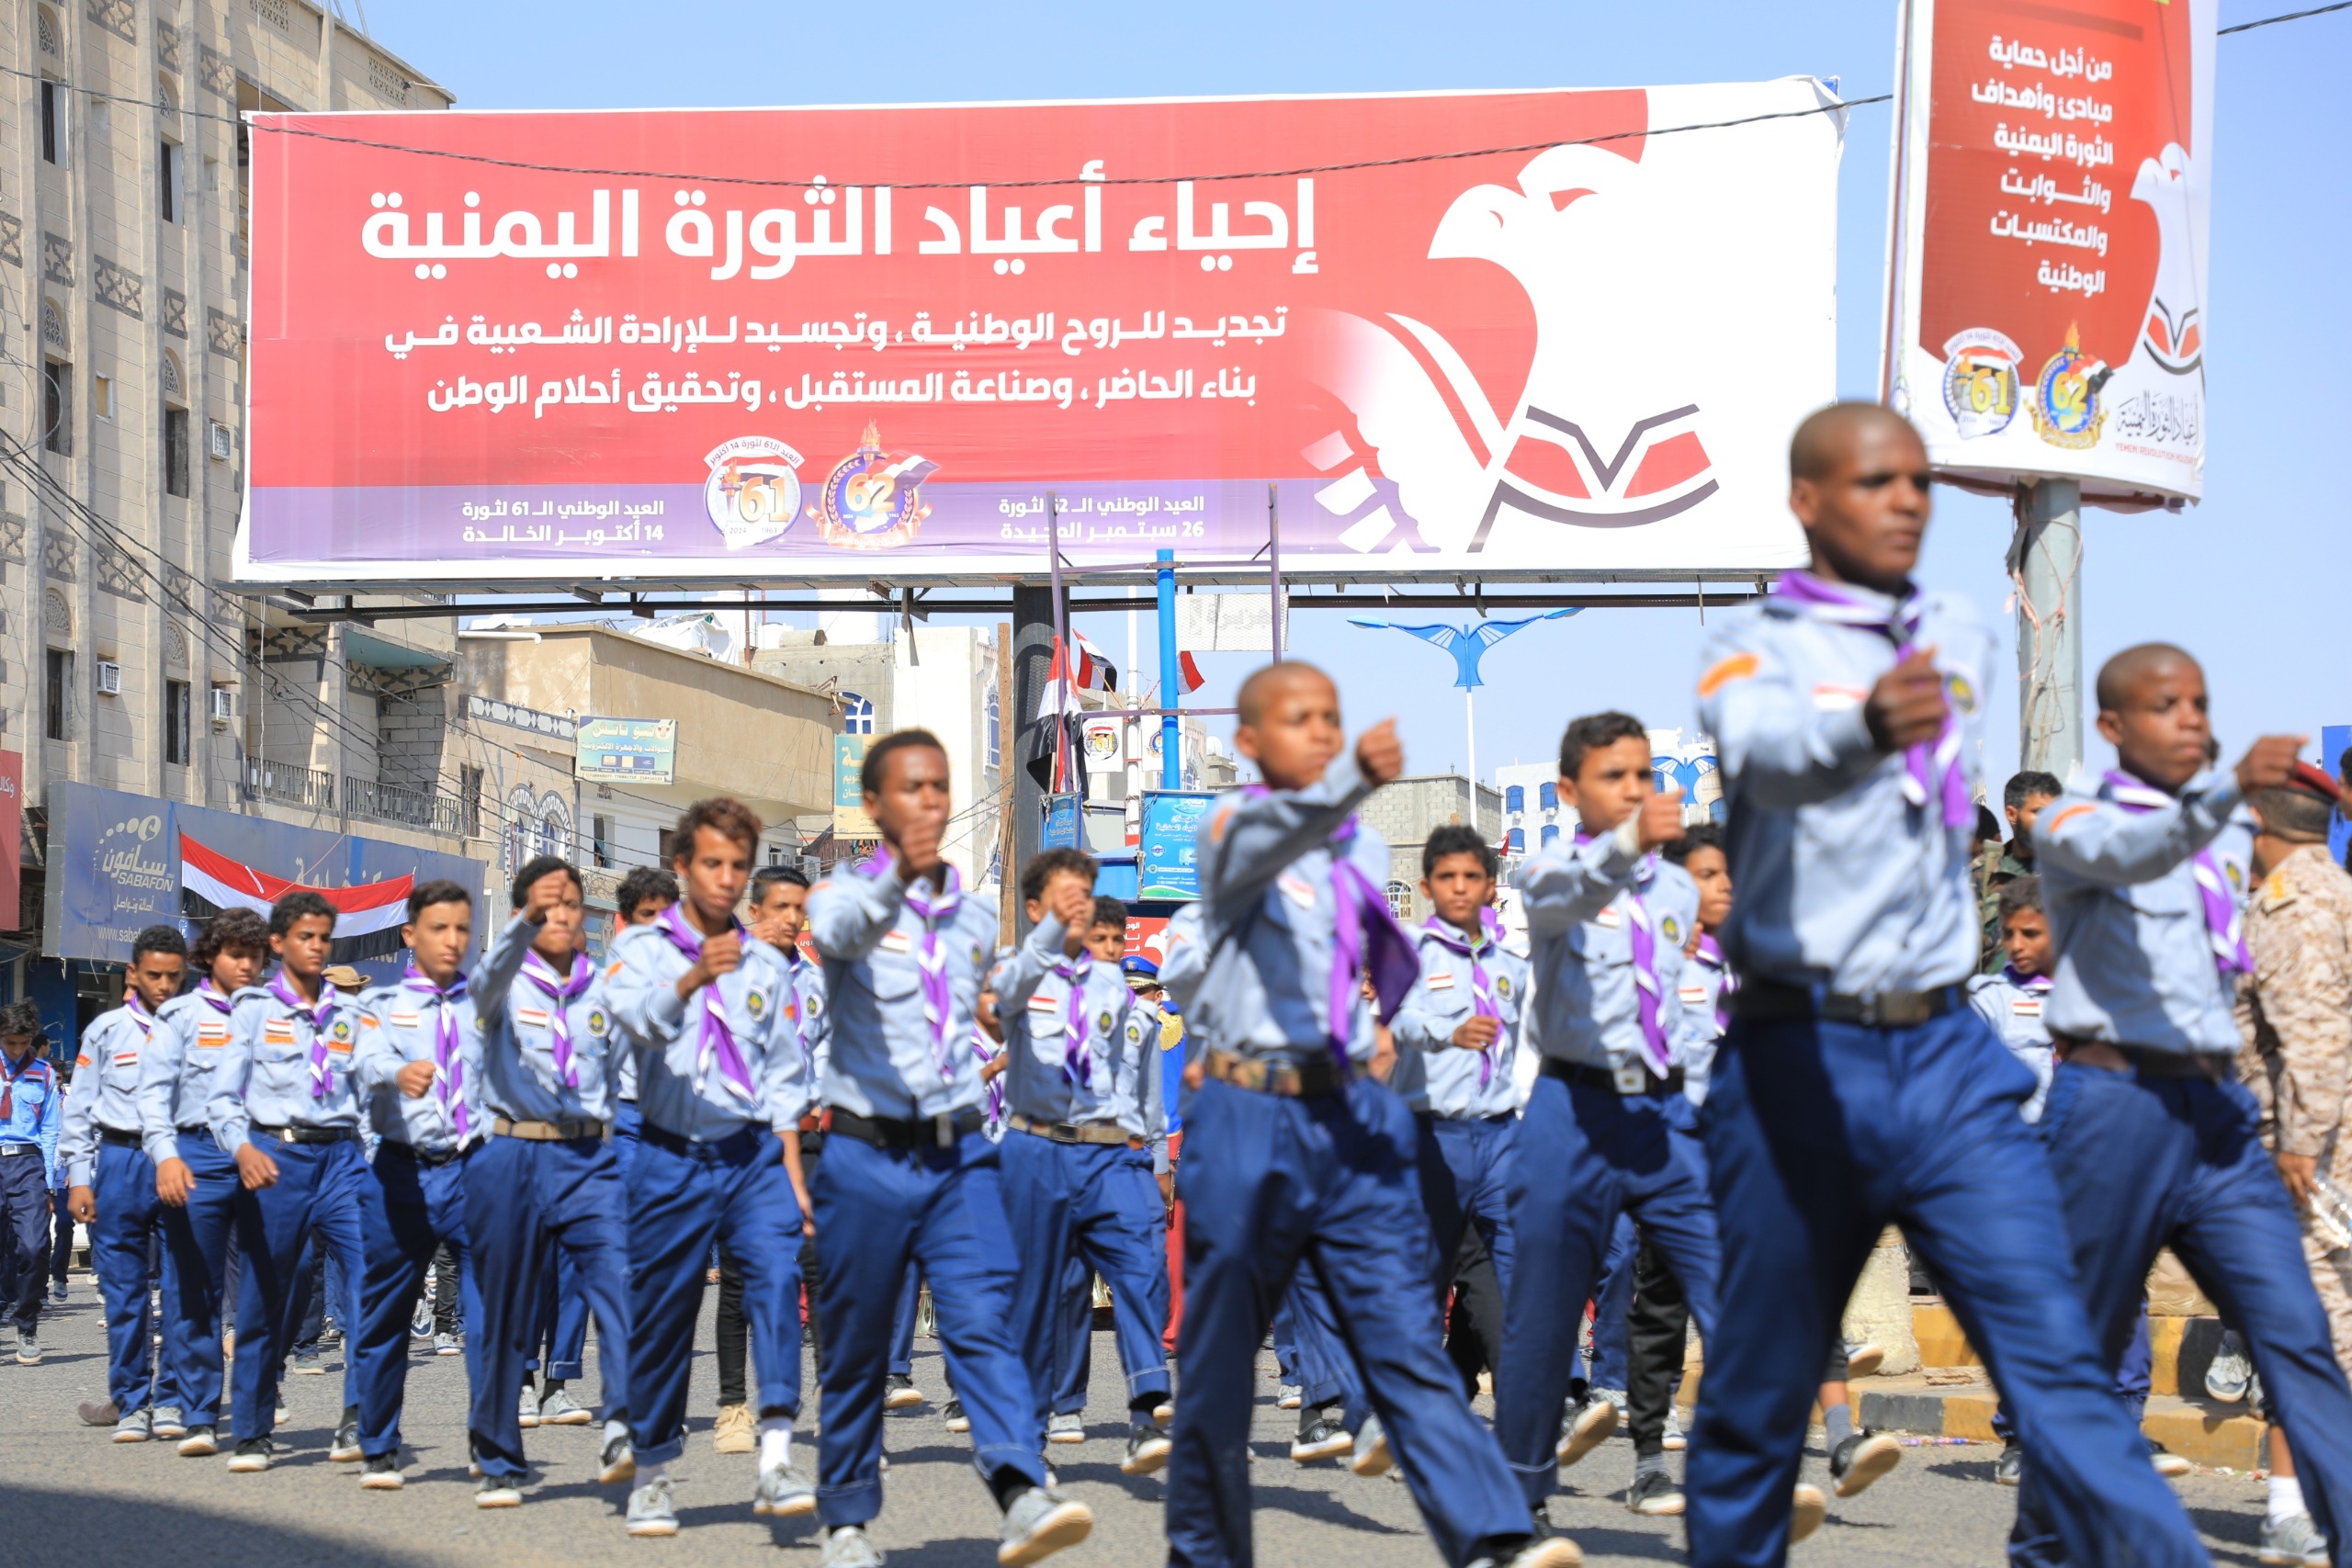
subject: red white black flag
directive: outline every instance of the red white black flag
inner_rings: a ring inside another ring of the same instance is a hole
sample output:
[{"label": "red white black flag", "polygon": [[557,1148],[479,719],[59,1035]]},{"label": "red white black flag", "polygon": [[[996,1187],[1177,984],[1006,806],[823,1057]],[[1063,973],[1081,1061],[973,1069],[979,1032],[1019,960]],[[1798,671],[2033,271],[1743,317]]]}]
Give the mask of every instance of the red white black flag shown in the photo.
[{"label": "red white black flag", "polygon": [[337,910],[333,959],[340,963],[387,955],[401,951],[400,931],[407,919],[407,900],[415,878],[406,875],[361,886],[338,888],[303,885],[251,867],[205,845],[182,831],[180,836],[182,916],[200,921],[228,908],[246,908],[266,917],[277,900],[295,891],[316,892]]}]

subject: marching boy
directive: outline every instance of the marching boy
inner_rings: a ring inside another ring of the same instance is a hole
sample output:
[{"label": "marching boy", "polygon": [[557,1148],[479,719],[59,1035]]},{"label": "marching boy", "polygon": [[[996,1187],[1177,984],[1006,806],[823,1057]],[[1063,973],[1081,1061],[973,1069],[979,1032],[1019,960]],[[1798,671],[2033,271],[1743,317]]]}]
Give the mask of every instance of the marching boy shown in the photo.
[{"label": "marching boy", "polygon": [[[339,1261],[345,1299],[332,1304],[344,1324],[357,1325],[356,1287],[365,1271],[361,1191],[370,1177],[358,1138],[359,1105],[352,1071],[360,1010],[324,981],[336,913],[322,895],[303,888],[279,898],[269,916],[269,944],[279,968],[266,983],[238,994],[206,1110],[213,1137],[235,1162],[243,1190],[233,1221],[243,1271],[238,1312],[239,1343],[232,1382],[232,1472],[263,1472],[273,1461],[278,1372],[296,1325],[292,1311],[306,1244],[331,1251]],[[338,1463],[359,1461],[356,1359],[346,1352],[345,1406],[328,1457]]]},{"label": "marching boy", "polygon": [[472,942],[472,897],[454,881],[433,879],[413,888],[401,936],[411,959],[401,982],[362,993],[354,1076],[377,1142],[371,1179],[361,1187],[367,1265],[359,1284],[360,1312],[349,1342],[358,1381],[362,1488],[390,1491],[401,1488],[399,1419],[405,1391],[411,1318],[437,1249],[446,1242],[457,1261],[469,1371],[479,1358],[481,1317],[466,1224],[465,1154],[481,1127],[474,1076],[480,1070],[479,1031],[462,965]]},{"label": "marching boy", "polygon": [[159,1285],[167,1297],[175,1292],[172,1260],[165,1255],[159,1281],[149,1261],[162,1224],[153,1164],[144,1151],[135,1096],[143,1057],[157,1024],[157,1011],[178,994],[187,967],[186,942],[175,927],[156,924],[139,932],[134,942],[124,1005],[100,1015],[84,1033],[65,1111],[60,1156],[69,1168],[69,1212],[90,1229],[92,1264],[105,1308],[108,1352],[107,1403],[84,1408],[85,1420],[112,1425],[116,1443],[185,1437],[184,1399],[177,1383],[174,1324],[165,1316],[166,1343],[160,1359],[154,1352],[149,1323],[150,1289]]},{"label": "marching boy", "polygon": [[[2042,1121],[2080,1292],[2109,1369],[2118,1366],[2139,1318],[2146,1271],[2159,1248],[2170,1245],[2244,1337],[2290,1442],[2310,1517],[2343,1559],[2352,1527],[2352,1396],[2303,1255],[2300,1216],[2257,1134],[2258,1108],[2233,1071],[2240,1038],[2233,1014],[2239,979],[2253,970],[2238,905],[2252,847],[2239,810],[2245,797],[2294,779],[2301,737],[2260,737],[2230,773],[2209,766],[2208,691],[2199,665],[2179,648],[2152,643],[2125,649],[2102,667],[2096,686],[2098,733],[2115,747],[2119,763],[2089,793],[2071,790],[2035,824],[2035,856],[2057,958],[2044,1016],[2064,1059],[2053,1074]],[[2018,1564],[2061,1562],[2059,1500],[2043,1484],[2045,1447],[2030,1431],[2011,1557]]]},{"label": "marching boy", "polygon": [[196,989],[164,1003],[142,1056],[137,1099],[145,1149],[153,1164],[155,1190],[163,1208],[163,1242],[170,1255],[164,1303],[165,1354],[172,1358],[186,1429],[176,1450],[185,1458],[214,1455],[224,1367],[221,1332],[222,1277],[241,1184],[237,1163],[216,1142],[205,1120],[212,1074],[228,1043],[235,998],[257,981],[268,956],[268,924],[254,910],[231,907],[209,918],[191,956],[201,977]]},{"label": "marching boy", "polygon": [[884,737],[867,750],[862,778],[864,800],[884,840],[873,861],[819,884],[810,896],[808,926],[823,960],[833,1027],[821,1097],[831,1111],[825,1156],[810,1180],[820,1238],[850,1238],[854,1245],[829,1245],[818,1308],[828,1330],[819,1512],[825,1534],[824,1568],[871,1568],[881,1561],[864,1527],[880,1509],[881,1429],[895,1303],[912,1269],[929,1280],[953,1386],[969,1421],[978,1468],[1003,1514],[997,1556],[1003,1568],[1021,1568],[1086,1539],[1091,1511],[1046,1489],[1032,1385],[1011,1326],[1014,1263],[1000,1187],[999,1148],[983,1133],[984,1084],[968,1040],[997,928],[996,909],[963,893],[957,873],[939,853],[951,798],[946,753],[930,732],[910,728]]},{"label": "marching boy", "polygon": [[1527,1506],[1445,1357],[1429,1269],[1430,1232],[1410,1178],[1416,1133],[1403,1101],[1365,1071],[1375,1049],[1374,1013],[1362,993],[1367,968],[1388,1012],[1420,972],[1413,945],[1390,918],[1383,892],[1389,852],[1354,815],[1370,791],[1401,773],[1404,757],[1391,721],[1373,728],[1346,751],[1336,686],[1319,669],[1292,660],[1258,670],[1238,693],[1236,746],[1257,764],[1265,784],[1218,803],[1198,842],[1206,968],[1185,1018],[1208,1042],[1204,1081],[1186,1111],[1187,1307],[1178,1346],[1185,1393],[1177,1413],[1166,1507],[1170,1562],[1183,1568],[1238,1568],[1251,1560],[1247,1440],[1256,1359],[1271,1310],[1302,1266],[1316,1274],[1434,1541],[1453,1568],[1485,1560],[1516,1568],[1566,1568],[1580,1559],[1566,1539],[1532,1540]]},{"label": "marching boy", "polygon": [[792,1426],[800,1405],[798,1271],[801,1216],[785,1163],[783,1138],[795,1134],[808,1091],[794,977],[783,955],[736,919],[763,826],[741,802],[717,797],[694,804],[682,818],[669,842],[682,898],[650,924],[629,928],[616,943],[605,993],[638,1056],[641,1140],[627,1177],[628,1228],[628,1409],[639,1483],[629,1497],[628,1532],[645,1537],[677,1533],[669,1463],[682,1452],[695,1330],[714,1240],[740,1269],[757,1385],[752,1393],[759,1449],[753,1514],[792,1517],[815,1511],[816,1492],[790,1465]]},{"label": "marching boy", "polygon": [[[1080,850],[1046,850],[1023,869],[1020,889],[1034,929],[1026,942],[996,969],[990,980],[1006,1035],[1006,1134],[1001,1145],[1003,1201],[1020,1263],[1014,1285],[1014,1328],[1031,1369],[1056,1369],[1066,1358],[1059,1342],[1073,1258],[1109,1281],[1131,1420],[1124,1472],[1151,1474],[1164,1465],[1170,1446],[1152,1415],[1169,1395],[1169,1378],[1160,1337],[1168,1314],[1164,1204],[1156,1178],[1167,1168],[1159,1054],[1114,959],[1107,963],[1087,945],[1103,903],[1124,939],[1125,906],[1093,897],[1096,864]],[[1053,1377],[1032,1374],[1035,1443],[1044,1445],[1054,1393]]]}]

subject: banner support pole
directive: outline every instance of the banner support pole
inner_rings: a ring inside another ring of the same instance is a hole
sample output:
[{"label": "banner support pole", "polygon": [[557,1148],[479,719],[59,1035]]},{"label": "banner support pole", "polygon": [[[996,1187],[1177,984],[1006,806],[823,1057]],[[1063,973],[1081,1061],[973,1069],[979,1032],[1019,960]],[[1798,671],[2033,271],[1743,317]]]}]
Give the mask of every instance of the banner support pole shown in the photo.
[{"label": "banner support pole", "polygon": [[2049,772],[2064,782],[2083,759],[2080,607],[2082,558],[2080,483],[2073,479],[2043,478],[2019,489],[2008,565],[2016,592],[2019,713],[2019,765],[2023,770]]},{"label": "banner support pole", "polygon": [[1182,787],[1182,721],[1176,706],[1183,686],[1177,642],[1174,552],[1166,548],[1156,550],[1156,581],[1161,719],[1162,764],[1160,788],[1176,791]]},{"label": "banner support pole", "polygon": [[1270,647],[1272,662],[1280,662],[1283,656],[1283,599],[1280,558],[1278,487],[1271,483],[1268,487],[1270,581]]}]

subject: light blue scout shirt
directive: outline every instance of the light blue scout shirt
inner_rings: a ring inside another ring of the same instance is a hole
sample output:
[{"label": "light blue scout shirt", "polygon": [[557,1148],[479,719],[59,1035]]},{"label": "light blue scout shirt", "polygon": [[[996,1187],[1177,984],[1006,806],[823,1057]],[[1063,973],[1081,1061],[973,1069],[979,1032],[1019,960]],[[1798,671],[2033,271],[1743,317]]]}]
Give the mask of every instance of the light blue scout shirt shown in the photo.
[{"label": "light blue scout shirt", "polygon": [[169,1000],[158,1011],[156,1026],[142,1055],[137,1094],[139,1120],[147,1156],[157,1165],[181,1156],[179,1130],[205,1125],[212,1076],[230,1038],[234,998],[219,990],[208,976],[193,990]]},{"label": "light blue scout shirt", "polygon": [[2055,957],[2045,1018],[2053,1035],[2162,1051],[2234,1054],[2241,1041],[2233,1015],[2236,986],[2244,944],[2237,904],[2246,886],[2252,835],[2235,813],[2242,798],[2233,775],[2209,770],[2195,776],[2176,798],[2120,773],[2109,773],[2089,795],[2075,787],[2040,815],[2035,829],[2036,863]]},{"label": "light blue scout shirt", "polygon": [[544,928],[517,915],[500,932],[470,976],[471,1004],[479,1020],[481,1077],[472,1101],[490,1115],[548,1122],[605,1122],[612,1116],[612,1063],[625,1053],[608,988],[587,953],[577,949],[561,973],[531,945]]},{"label": "light blue scout shirt", "polygon": [[830,1061],[831,1016],[822,965],[803,954],[797,946],[783,953],[789,970],[797,1010],[794,1021],[808,1065],[808,1097],[812,1104]]},{"label": "light blue scout shirt", "polygon": [[1168,1168],[1157,1030],[1148,1027],[1117,964],[1099,962],[1084,952],[1072,960],[1062,953],[1068,930],[1049,913],[1014,953],[997,965],[990,979],[1011,1061],[1004,1075],[1007,1110],[1046,1122],[1076,1123],[1109,1121],[1150,1145],[1156,1171]]},{"label": "light blue scout shirt", "polygon": [[2036,1075],[2037,1089],[2022,1108],[2024,1121],[2031,1124],[2040,1121],[2054,1070],[2053,1048],[2044,1017],[2046,1002],[2053,982],[2046,976],[2021,976],[2013,965],[2005,965],[1999,974],[1973,976],[1969,983],[1970,1002],[2000,1038],[2003,1044]]},{"label": "light blue scout shirt", "polygon": [[1692,1106],[1703,1105],[1711,1078],[1713,1063],[1728,1019],[1726,998],[1737,989],[1736,976],[1728,969],[1720,946],[1711,935],[1702,934],[1696,949],[1687,954],[1678,988],[1683,1009],[1679,1056],[1684,1072],[1684,1096]]},{"label": "light blue scout shirt", "polygon": [[952,865],[944,894],[924,878],[909,886],[886,854],[818,883],[808,902],[809,930],[821,956],[831,1016],[829,1060],[819,1095],[826,1104],[858,1115],[901,1121],[933,1118],[980,1107],[984,1096],[977,1062],[967,1045],[974,1025],[974,1010],[997,935],[996,905],[963,892]]},{"label": "light blue scout shirt", "polygon": [[1345,1042],[1346,1055],[1361,1068],[1377,1048],[1374,1011],[1356,987],[1347,987],[1347,1013],[1334,1025],[1331,987],[1339,915],[1334,867],[1344,861],[1363,874],[1379,899],[1388,874],[1389,851],[1377,832],[1357,824],[1343,843],[1338,839],[1370,790],[1350,756],[1336,760],[1323,780],[1301,791],[1231,791],[1217,802],[1200,830],[1196,854],[1202,886],[1200,938],[1205,967],[1189,1003],[1179,1000],[1192,1027],[1204,1032],[1216,1049],[1241,1055],[1310,1060],[1327,1056],[1335,1037]]},{"label": "light blue scout shirt", "polygon": [[[401,983],[372,987],[359,997],[360,1032],[353,1072],[373,1136],[434,1156],[453,1152],[486,1132],[478,1080],[481,1064],[481,1045],[473,1000],[462,974],[444,991],[413,967]],[[400,1090],[396,1077],[409,1063],[434,1062],[437,1070],[424,1095],[412,1098]]]},{"label": "light blue scout shirt", "polygon": [[322,981],[321,1001],[306,1008],[280,973],[265,985],[242,988],[236,995],[230,1033],[212,1078],[206,1115],[220,1148],[232,1156],[250,1141],[251,1129],[259,1125],[356,1129],[359,1122],[358,1099],[351,1076],[359,1026],[359,1007]]},{"label": "light blue scout shirt", "polygon": [[737,923],[742,955],[741,966],[682,1000],[675,985],[695,964],[679,934],[697,953],[701,940],[674,905],[659,921],[628,929],[615,941],[604,996],[638,1055],[640,1113],[647,1124],[694,1142],[717,1142],[754,1125],[793,1131],[808,1099],[806,1066],[793,1020],[795,994],[783,955]]},{"label": "light blue scout shirt", "polygon": [[[1860,996],[1957,984],[1975,969],[1982,926],[1971,873],[1973,821],[1953,826],[1934,798],[1916,803],[1906,755],[1880,752],[1866,728],[1863,707],[1876,681],[1895,664],[1897,643],[1884,632],[1849,625],[1779,594],[1722,619],[1706,643],[1698,691],[1701,727],[1716,739],[1728,807],[1727,850],[1738,897],[1721,939],[1732,966],[1747,976]],[[1937,593],[1900,604],[1859,587],[1840,591],[1884,618],[1907,610],[1915,620],[1914,644],[1933,648],[1950,702],[1967,794],[1974,795],[1994,642],[1962,599]]]},{"label": "light blue scout shirt", "polygon": [[45,1179],[55,1169],[62,1117],[63,1085],[43,1051],[43,1041],[36,1036],[33,1048],[20,1064],[0,1060],[0,1144],[38,1145]]},{"label": "light blue scout shirt", "polygon": [[[1696,923],[1698,889],[1681,868],[1638,849],[1637,818],[1597,839],[1557,840],[1529,858],[1516,880],[1527,916],[1538,991],[1533,1010],[1533,1043],[1544,1056],[1611,1072],[1640,1063],[1657,1068],[1645,1044],[1645,1004],[1662,1035],[1668,1071],[1674,1066],[1682,1032],[1679,989],[1684,961],[1682,949]],[[1645,920],[1656,990],[1637,977],[1634,939]]]},{"label": "light blue scout shirt", "polygon": [[[1514,1070],[1528,987],[1529,964],[1524,958],[1502,949],[1488,930],[1469,938],[1434,917],[1415,933],[1421,962],[1421,975],[1390,1024],[1398,1056],[1388,1087],[1405,1098],[1410,1109],[1445,1118],[1485,1118],[1516,1111],[1521,1099]],[[1497,1042],[1483,1051],[1453,1045],[1453,1032],[1475,1015],[1496,1015],[1501,1023]]]},{"label": "light blue scout shirt", "polygon": [[57,1157],[64,1163],[70,1186],[91,1185],[101,1129],[137,1134],[141,1125],[135,1099],[142,1055],[157,1023],[134,995],[124,1006],[99,1015],[85,1032],[77,1056],[72,1090],[67,1096]]}]

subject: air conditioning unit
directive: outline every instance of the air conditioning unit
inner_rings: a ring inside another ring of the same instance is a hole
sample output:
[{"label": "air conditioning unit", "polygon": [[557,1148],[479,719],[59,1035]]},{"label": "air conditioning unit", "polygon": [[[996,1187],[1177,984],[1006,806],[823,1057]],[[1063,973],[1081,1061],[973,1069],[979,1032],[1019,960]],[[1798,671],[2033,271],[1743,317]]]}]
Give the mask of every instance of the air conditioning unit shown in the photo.
[{"label": "air conditioning unit", "polygon": [[96,665],[96,690],[99,694],[119,695],[121,691],[121,667],[119,662],[101,660]]},{"label": "air conditioning unit", "polygon": [[209,716],[215,726],[225,726],[235,717],[236,695],[234,688],[214,684],[209,691]]},{"label": "air conditioning unit", "polygon": [[209,422],[208,448],[209,458],[217,462],[228,462],[232,457],[232,433],[228,426],[217,421]]}]

